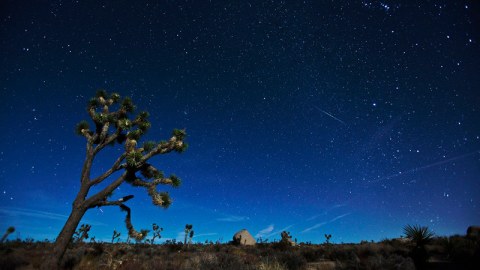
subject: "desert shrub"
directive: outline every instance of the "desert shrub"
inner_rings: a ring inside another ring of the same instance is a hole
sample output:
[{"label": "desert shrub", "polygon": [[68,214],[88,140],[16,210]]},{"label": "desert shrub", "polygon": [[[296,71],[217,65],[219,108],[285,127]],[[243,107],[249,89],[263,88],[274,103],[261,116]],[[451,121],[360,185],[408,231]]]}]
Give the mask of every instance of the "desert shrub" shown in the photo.
[{"label": "desert shrub", "polygon": [[356,253],[360,259],[367,258],[373,256],[377,256],[379,252],[377,245],[376,245],[368,243],[367,244],[363,244],[357,247],[356,249]]},{"label": "desert shrub", "polygon": [[183,246],[184,245],[180,242],[176,242],[174,241],[172,242],[167,242],[163,245],[168,249],[169,252],[177,252],[182,250]]},{"label": "desert shrub", "polygon": [[360,263],[360,260],[352,248],[348,247],[344,247],[342,248],[336,248],[331,251],[330,250],[330,254],[329,258],[334,261],[339,262],[346,266],[346,269],[357,269]]},{"label": "desert shrub", "polygon": [[415,270],[415,266],[413,260],[409,257],[404,257],[396,254],[392,254],[392,255],[387,257],[384,261],[382,265],[382,269],[386,269],[405,270]]},{"label": "desert shrub", "polygon": [[104,251],[104,245],[101,243],[94,243],[91,247],[87,252],[93,256],[93,257],[97,257],[102,255]]},{"label": "desert shrub", "polygon": [[286,266],[282,264],[276,260],[272,259],[267,257],[268,258],[263,259],[261,263],[258,266],[258,270],[287,270]]},{"label": "desert shrub", "polygon": [[[115,269],[122,270],[131,270],[148,269],[148,262],[143,262],[136,260],[124,260],[126,261],[122,261],[122,263],[118,265]],[[150,269],[152,269],[151,267]],[[154,267],[153,269],[155,269]]]},{"label": "desert shrub", "polygon": [[478,243],[469,239],[462,237],[450,237],[450,243],[451,247],[449,247],[449,252],[452,260],[456,262],[470,262],[471,264],[480,265],[480,259],[479,248]]},{"label": "desert shrub", "polygon": [[373,255],[367,257],[363,259],[360,259],[360,263],[357,264],[358,269],[378,270],[382,270],[386,268],[383,265],[383,258],[377,254],[373,254]]},{"label": "desert shrub", "polygon": [[306,266],[307,262],[305,258],[303,256],[299,256],[296,254],[292,252],[282,252],[278,257],[278,259],[279,263],[286,266],[287,268],[291,270],[302,269]]},{"label": "desert shrub", "polygon": [[80,258],[70,254],[64,257],[63,264],[63,269],[73,269],[75,265],[79,264]]},{"label": "desert shrub", "polygon": [[291,244],[285,241],[281,241],[279,242],[275,242],[271,244],[271,247],[274,249],[282,251],[286,251],[292,248]]},{"label": "desert shrub", "polygon": [[218,255],[217,253],[218,268],[215,269],[236,269],[240,270],[241,269],[246,269],[243,267],[243,263],[237,255],[233,254],[223,253],[219,253]]},{"label": "desert shrub", "polygon": [[5,270],[12,270],[17,269],[23,266],[25,266],[29,264],[26,258],[23,257],[15,254],[11,254],[5,255],[0,253],[1,254],[0,259],[0,269]]},{"label": "desert shrub", "polygon": [[314,262],[320,260],[318,259],[323,259],[324,255],[324,250],[320,248],[308,248],[301,250],[301,254],[305,259],[308,262]]}]

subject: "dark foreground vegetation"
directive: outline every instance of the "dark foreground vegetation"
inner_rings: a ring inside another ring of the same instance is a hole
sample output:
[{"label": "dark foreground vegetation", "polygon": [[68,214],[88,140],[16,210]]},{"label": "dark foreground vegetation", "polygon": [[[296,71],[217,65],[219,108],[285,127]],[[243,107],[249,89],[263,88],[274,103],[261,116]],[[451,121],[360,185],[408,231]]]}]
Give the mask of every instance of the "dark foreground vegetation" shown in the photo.
[{"label": "dark foreground vegetation", "polygon": [[[282,242],[272,243],[259,243],[254,246],[241,246],[230,244],[215,244],[211,243],[186,245],[178,242],[169,242],[164,244],[88,243],[78,243],[72,244],[66,253],[62,263],[63,269],[170,269],[174,270],[183,269],[273,269],[277,270],[286,269],[468,269],[480,269],[479,241],[462,236],[435,237],[425,247],[425,251],[419,261],[417,245],[412,241],[405,239],[384,240],[378,243],[368,242],[363,242],[359,244],[323,244],[319,245],[303,244],[292,246]],[[0,245],[0,269],[38,269],[54,244],[46,242],[20,241],[10,241]]]}]

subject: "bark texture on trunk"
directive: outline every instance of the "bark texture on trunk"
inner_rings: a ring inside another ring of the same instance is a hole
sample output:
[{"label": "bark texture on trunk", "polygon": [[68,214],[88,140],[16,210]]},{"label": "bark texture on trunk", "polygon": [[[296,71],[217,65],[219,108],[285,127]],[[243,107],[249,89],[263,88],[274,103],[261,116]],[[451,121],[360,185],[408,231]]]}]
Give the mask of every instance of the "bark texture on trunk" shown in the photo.
[{"label": "bark texture on trunk", "polygon": [[61,269],[61,262],[66,250],[77,227],[85,213],[87,209],[84,207],[78,206],[73,208],[71,213],[55,242],[52,250],[46,260],[42,265],[41,269]]}]

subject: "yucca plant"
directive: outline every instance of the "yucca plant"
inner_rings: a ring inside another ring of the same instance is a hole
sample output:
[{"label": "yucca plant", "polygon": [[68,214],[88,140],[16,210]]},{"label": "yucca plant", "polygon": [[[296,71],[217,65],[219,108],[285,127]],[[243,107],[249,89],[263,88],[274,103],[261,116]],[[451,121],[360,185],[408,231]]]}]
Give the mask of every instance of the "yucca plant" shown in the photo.
[{"label": "yucca plant", "polygon": [[407,238],[409,238],[414,244],[415,242],[415,247],[411,250],[410,255],[414,262],[417,269],[425,269],[426,265],[429,255],[425,246],[432,241],[435,234],[432,230],[425,226],[413,225],[406,225],[404,228],[404,232]]},{"label": "yucca plant", "polygon": [[434,236],[435,236],[434,232],[427,227],[428,226],[412,225],[406,225],[404,228],[404,234],[405,234],[407,238],[414,242],[417,247],[422,247],[431,242]]}]

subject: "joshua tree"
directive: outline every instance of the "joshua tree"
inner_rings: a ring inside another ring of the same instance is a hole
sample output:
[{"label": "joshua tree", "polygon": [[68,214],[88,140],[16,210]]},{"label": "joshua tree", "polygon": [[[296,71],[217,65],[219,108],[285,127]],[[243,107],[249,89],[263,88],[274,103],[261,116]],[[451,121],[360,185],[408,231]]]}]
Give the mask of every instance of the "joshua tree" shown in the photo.
[{"label": "joshua tree", "polygon": [[192,243],[193,235],[194,237],[194,232],[192,229],[189,234],[189,239],[188,244],[191,244]]},{"label": "joshua tree", "polygon": [[115,239],[117,239],[117,243],[118,243],[120,235],[121,235],[121,233],[116,231],[115,229],[113,232],[111,243],[114,243]]},{"label": "joshua tree", "polygon": [[286,231],[282,231],[281,234],[281,238],[280,242],[286,244],[290,246],[294,246],[295,244],[295,243],[292,239],[290,232]]},{"label": "joshua tree", "polygon": [[91,227],[91,225],[86,224],[82,224],[80,228],[76,231],[74,233],[73,237],[75,241],[73,242],[77,243],[80,243],[89,238],[88,232],[90,231]]},{"label": "joshua tree", "polygon": [[[192,231],[193,225],[189,224],[186,224],[185,227],[184,233],[185,231],[184,245],[188,244],[187,243],[187,239],[188,237],[190,232]],[[193,233],[192,236],[193,238]]]},{"label": "joshua tree", "polygon": [[150,241],[151,245],[152,243],[153,245],[155,238],[159,238],[160,240],[161,236],[161,232],[163,231],[163,228],[160,227],[155,223],[152,224],[153,234],[152,239]]},{"label": "joshua tree", "polygon": [[333,236],[330,234],[324,234],[326,240],[325,243],[328,244],[330,243],[330,238]]},{"label": "joshua tree", "polygon": [[[87,112],[94,124],[92,128],[87,121],[80,122],[76,128],[77,134],[86,138],[86,155],[80,177],[80,187],[72,206],[72,210],[63,228],[56,239],[51,255],[41,267],[45,269],[58,268],[68,245],[77,226],[87,210],[97,207],[108,206],[118,206],[123,211],[127,212],[125,221],[129,236],[137,240],[144,240],[147,231],[136,231],[131,223],[130,208],[123,204],[134,196],[132,195],[126,196],[117,200],[110,200],[113,191],[126,182],[135,187],[144,187],[152,199],[153,204],[166,208],[171,204],[171,200],[167,192],[157,192],[157,185],[164,184],[176,187],[180,184],[179,178],[174,175],[165,178],[162,172],[149,163],[150,158],[155,156],[169,153],[173,151],[180,152],[185,151],[187,146],[184,140],[186,134],[184,130],[174,129],[172,135],[168,141],[152,142],[146,142],[139,146],[139,140],[151,126],[148,120],[149,114],[143,111],[134,116],[135,106],[130,98],[122,98],[117,93],[109,94],[101,89],[90,101],[87,106]],[[124,145],[124,150],[119,155],[108,170],[97,176],[91,176],[91,170],[94,159],[105,147],[117,144]],[[89,194],[90,189],[94,187],[99,190],[92,194]]]},{"label": "joshua tree", "polygon": [[0,240],[0,243],[3,243],[6,239],[8,236],[9,235],[15,231],[15,229],[12,225],[11,227],[8,227],[5,233]]}]

